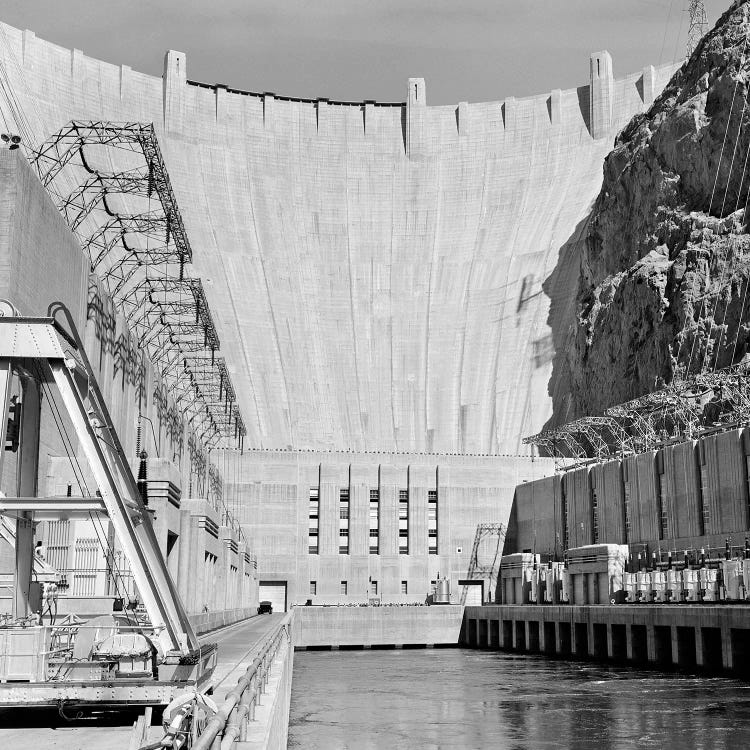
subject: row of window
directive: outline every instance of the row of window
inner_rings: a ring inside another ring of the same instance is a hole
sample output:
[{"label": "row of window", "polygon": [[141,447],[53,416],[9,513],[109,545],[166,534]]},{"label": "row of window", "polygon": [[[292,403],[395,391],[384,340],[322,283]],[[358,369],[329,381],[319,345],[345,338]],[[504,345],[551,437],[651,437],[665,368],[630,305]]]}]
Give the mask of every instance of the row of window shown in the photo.
[{"label": "row of window", "polygon": [[[378,580],[371,580],[369,584],[369,596],[375,597],[379,595]],[[348,581],[344,580],[340,582],[340,589],[339,593],[342,595],[348,595]],[[310,581],[309,592],[311,596],[317,595],[317,581]],[[408,582],[404,580],[401,581],[400,594],[408,594]]]},{"label": "row of window", "polygon": [[[380,494],[378,489],[371,489],[369,495],[369,554],[380,554]],[[350,552],[349,539],[350,495],[349,488],[339,490],[339,554],[346,554]],[[409,554],[409,490],[400,490],[398,501],[398,533],[400,554]],[[309,537],[308,550],[310,554],[319,554],[319,488],[313,486],[310,490],[309,503]],[[428,553],[438,555],[438,503],[437,490],[428,490]]]}]

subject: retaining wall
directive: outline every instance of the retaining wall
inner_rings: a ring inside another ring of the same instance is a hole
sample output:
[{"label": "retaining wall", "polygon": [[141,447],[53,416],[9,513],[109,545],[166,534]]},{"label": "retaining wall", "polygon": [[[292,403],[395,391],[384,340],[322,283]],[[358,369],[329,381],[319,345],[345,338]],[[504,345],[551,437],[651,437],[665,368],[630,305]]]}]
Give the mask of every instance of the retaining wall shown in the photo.
[{"label": "retaining wall", "polygon": [[189,615],[189,618],[197,634],[203,634],[214,630],[249,618],[257,615],[257,607],[248,607],[244,608],[229,609],[221,611],[196,614]]},{"label": "retaining wall", "polygon": [[465,607],[458,605],[419,607],[349,607],[343,606],[321,607],[295,607],[295,648],[324,647],[357,647],[427,645],[457,645]]},{"label": "retaining wall", "polygon": [[668,668],[703,669],[748,675],[750,648],[750,606],[680,606],[658,605],[576,606],[519,606],[467,607],[461,637],[461,645],[584,659],[597,659]]},{"label": "retaining wall", "polygon": [[246,741],[237,746],[243,750],[286,750],[287,744],[293,670],[294,649],[290,644],[282,645],[270,671],[269,679],[259,705],[255,708],[255,720],[249,724]]}]

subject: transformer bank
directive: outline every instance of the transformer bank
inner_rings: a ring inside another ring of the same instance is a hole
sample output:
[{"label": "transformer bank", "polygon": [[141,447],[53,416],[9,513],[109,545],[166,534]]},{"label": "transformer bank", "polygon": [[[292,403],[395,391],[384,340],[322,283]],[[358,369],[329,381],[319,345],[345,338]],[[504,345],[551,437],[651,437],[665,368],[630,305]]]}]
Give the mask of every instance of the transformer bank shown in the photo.
[{"label": "transformer bank", "polygon": [[649,451],[603,462],[592,462],[516,487],[501,567],[497,598],[506,606],[467,609],[465,639],[468,644],[573,657],[592,658],[684,668],[703,668],[747,675],[747,643],[750,636],[750,509],[748,502],[750,427],[731,425],[661,445]]},{"label": "transformer bank", "polygon": [[526,551],[549,555],[561,560],[566,549],[589,544],[628,544],[633,555],[652,561],[654,553],[663,560],[670,551],[675,559],[683,560],[686,550],[692,562],[702,551],[705,556],[723,556],[728,542],[732,550],[744,548],[745,537],[750,533],[750,507],[748,503],[748,471],[750,451],[750,428],[736,426],[703,434],[694,439],[664,445],[647,452],[601,463],[593,462],[554,476],[519,485],[516,490],[504,549],[506,553]]}]

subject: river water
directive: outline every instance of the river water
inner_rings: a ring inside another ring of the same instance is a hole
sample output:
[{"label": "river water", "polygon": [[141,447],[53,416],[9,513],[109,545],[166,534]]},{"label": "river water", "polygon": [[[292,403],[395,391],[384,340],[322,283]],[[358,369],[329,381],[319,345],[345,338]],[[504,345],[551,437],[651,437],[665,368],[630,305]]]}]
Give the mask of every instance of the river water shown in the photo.
[{"label": "river water", "polygon": [[558,750],[602,750],[626,748],[693,750],[743,750],[750,747],[750,683],[723,678],[703,677],[604,666],[590,663],[551,660],[541,657],[454,648],[429,650],[297,652],[295,657],[288,747],[309,750],[392,750],[398,748],[491,748],[495,750],[535,750],[542,747]]}]

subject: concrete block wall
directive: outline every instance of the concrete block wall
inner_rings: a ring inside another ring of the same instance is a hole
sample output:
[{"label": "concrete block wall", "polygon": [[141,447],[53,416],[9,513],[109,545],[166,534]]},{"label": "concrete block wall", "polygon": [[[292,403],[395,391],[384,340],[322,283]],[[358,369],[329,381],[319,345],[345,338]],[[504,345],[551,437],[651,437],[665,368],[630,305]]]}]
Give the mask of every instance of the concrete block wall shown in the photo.
[{"label": "concrete block wall", "polygon": [[459,641],[464,609],[462,605],[446,605],[425,607],[370,607],[356,608],[334,607],[296,607],[294,613],[295,647],[299,649],[329,646],[336,647],[346,646],[353,647],[420,645],[455,645]]},{"label": "concrete block wall", "polygon": [[562,504],[563,500],[562,481],[561,475],[557,474],[521,484],[516,487],[508,523],[508,529],[504,544],[504,554],[511,554],[515,552],[528,552],[558,556],[562,554],[563,536],[562,532],[563,514]]},{"label": "concrete block wall", "polygon": [[629,504],[629,513],[630,529],[628,533],[628,542],[646,542],[660,538],[660,490],[658,484],[658,476],[654,450],[643,454],[625,458],[623,462],[623,479],[625,487],[625,496]]},{"label": "concrete block wall", "polygon": [[622,469],[619,461],[609,461],[602,464],[592,465],[590,472],[592,487],[592,491],[596,492],[598,501],[598,516],[599,538],[607,540],[611,543],[622,543],[625,538],[624,487],[622,479]]},{"label": "concrete block wall", "polygon": [[695,441],[690,440],[662,451],[664,466],[664,480],[666,484],[666,495],[669,499],[668,517],[670,525],[670,533],[673,537],[682,538],[699,537],[702,533],[702,511],[701,478]]},{"label": "concrete block wall", "polygon": [[[257,559],[245,540],[241,540],[238,529],[222,525],[222,516],[203,498],[181,498],[180,487],[169,480],[177,480],[176,467],[165,460],[154,460],[149,465],[149,508],[156,536],[181,600],[190,615],[210,615],[212,622],[224,612],[258,608]],[[61,591],[65,611],[86,614],[111,611],[112,599],[136,594],[130,575],[130,568],[106,517],[41,523],[37,529],[36,538],[44,543],[48,562],[65,574],[68,586]],[[53,484],[65,473],[53,470],[48,494],[65,494],[65,488]],[[116,573],[114,577],[108,575],[107,545],[112,549],[112,566]],[[66,457],[52,460],[52,466],[70,466]],[[83,563],[92,570],[80,570]]]},{"label": "concrete block wall", "polygon": [[577,547],[593,543],[592,518],[591,480],[588,466],[570,472],[566,473],[563,479],[567,501],[567,523],[569,547]]},{"label": "concrete block wall", "polygon": [[708,510],[706,529],[709,533],[732,532],[743,531],[748,528],[748,467],[746,457],[746,448],[747,442],[742,440],[744,430],[737,429],[706,437],[698,442],[699,463],[705,473],[703,507]]},{"label": "concrete block wall", "polygon": [[[507,523],[513,488],[520,480],[552,473],[552,460],[521,457],[496,457],[401,454],[359,454],[288,451],[246,451],[243,456],[216,457],[219,462],[227,461],[228,491],[240,497],[240,518],[245,535],[258,556],[260,581],[286,583],[288,604],[304,604],[309,598],[316,604],[368,602],[375,581],[381,602],[424,602],[439,574],[451,580],[454,599],[461,595],[456,581],[467,576],[477,523]],[[319,488],[319,554],[308,553],[308,507],[311,488]],[[380,491],[379,554],[369,554],[369,490]],[[427,506],[429,489],[438,491],[438,554],[428,554]],[[409,493],[409,553],[399,554],[398,497],[403,489]],[[349,554],[339,553],[339,498],[341,489],[349,489]],[[347,581],[347,595],[340,594],[341,581]],[[316,582],[316,595],[310,595],[310,581]],[[479,552],[492,561],[492,550]],[[402,582],[406,582],[407,594],[402,594]]]},{"label": "concrete block wall", "polygon": [[[81,331],[84,327],[88,262],[62,217],[19,150],[0,149],[0,298],[10,301],[22,315],[46,315],[50,303],[60,301],[67,306]],[[39,487],[45,486],[47,457],[62,453],[62,441],[49,410],[43,407],[40,429]],[[6,452],[0,488],[7,494],[16,494],[16,453]]]}]

